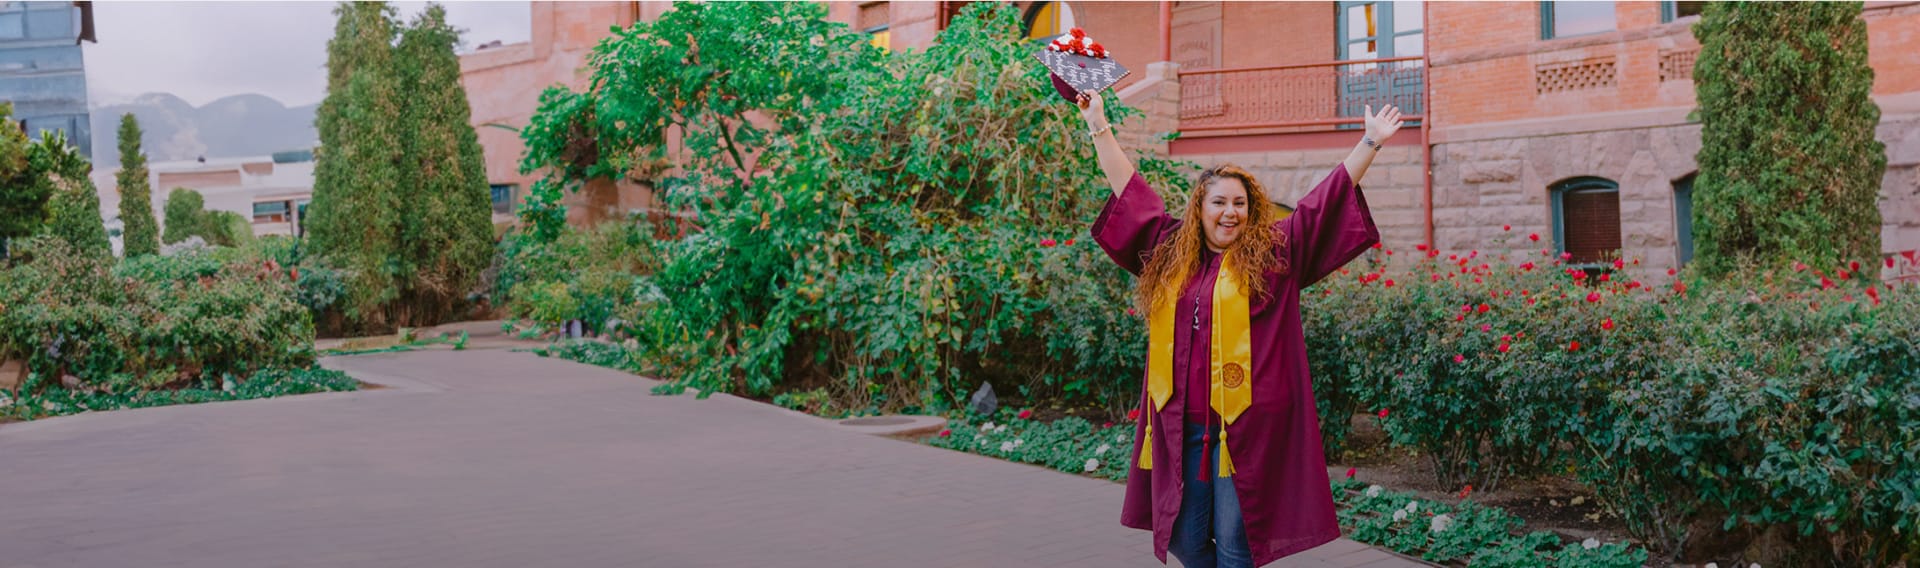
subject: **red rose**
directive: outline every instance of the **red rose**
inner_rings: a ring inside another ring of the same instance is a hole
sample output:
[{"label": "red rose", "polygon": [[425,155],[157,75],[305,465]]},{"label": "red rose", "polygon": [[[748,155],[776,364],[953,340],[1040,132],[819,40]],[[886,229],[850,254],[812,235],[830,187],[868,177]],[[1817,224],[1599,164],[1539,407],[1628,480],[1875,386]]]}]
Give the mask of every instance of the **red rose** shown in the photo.
[{"label": "red rose", "polygon": [[1428,250],[1428,245],[1424,244],[1425,243],[1421,243],[1415,245],[1416,250],[1424,251]]},{"label": "red rose", "polygon": [[1383,408],[1378,412],[1378,416],[1383,419],[1388,417],[1389,413],[1389,409]]},{"label": "red rose", "polygon": [[1032,409],[1024,409],[1016,415],[1020,419],[1029,419],[1032,414]]},{"label": "red rose", "polygon": [[1620,259],[1616,259],[1614,262],[1614,267],[1617,269],[1624,269],[1625,265],[1624,260]]},{"label": "red rose", "polygon": [[1673,286],[1673,290],[1677,293],[1684,294],[1686,290],[1686,284],[1683,282],[1675,282]]},{"label": "red rose", "polygon": [[1511,225],[1509,224],[1507,225],[1503,225],[1503,231],[1511,231]]},{"label": "red rose", "polygon": [[1477,311],[1480,313],[1485,313],[1489,312],[1491,308],[1488,304],[1483,303],[1478,306]]},{"label": "red rose", "polygon": [[938,437],[948,437],[952,434],[950,429],[944,429],[939,432]]},{"label": "red rose", "polygon": [[1048,238],[1040,240],[1040,247],[1051,247],[1055,246],[1056,242],[1053,238]]},{"label": "red rose", "polygon": [[1103,428],[1111,428],[1115,425],[1114,424],[1113,422],[1106,422],[1103,424]]},{"label": "red rose", "polygon": [[1383,248],[1383,243],[1379,242],[1377,242],[1371,247],[1377,250]]},{"label": "red rose", "polygon": [[1803,272],[1808,269],[1808,265],[1801,262],[1796,261],[1793,265],[1793,269],[1797,272]]},{"label": "red rose", "polygon": [[1667,272],[1667,275],[1672,276],[1676,275],[1678,270],[1670,268]]},{"label": "red rose", "polygon": [[1593,303],[1600,301],[1601,297],[1597,292],[1593,292],[1586,297],[1586,301]]},{"label": "red rose", "polygon": [[1601,282],[1608,282],[1610,279],[1610,275],[1606,273],[1599,274],[1598,280]]},{"label": "red rose", "polygon": [[1139,418],[1140,411],[1137,407],[1136,409],[1130,410],[1127,416],[1130,421],[1137,421]]},{"label": "red rose", "polygon": [[1850,271],[1857,273],[1860,269],[1860,263],[1857,261],[1853,261],[1849,263]]},{"label": "red rose", "polygon": [[1490,324],[1482,324],[1481,329],[1484,332],[1490,332],[1491,328]]},{"label": "red rose", "polygon": [[1877,306],[1880,302],[1879,292],[1877,287],[1870,286],[1866,288],[1865,292],[1870,298],[1873,304]]},{"label": "red rose", "polygon": [[1459,494],[1459,497],[1463,499],[1467,498],[1473,491],[1473,488],[1471,484],[1467,484],[1462,490]]},{"label": "red rose", "polygon": [[1464,363],[1465,359],[1464,354],[1456,354],[1454,359],[1455,363]]},{"label": "red rose", "polygon": [[1129,308],[1126,313],[1130,316],[1137,316],[1137,308]]},{"label": "red rose", "polygon": [[1823,276],[1820,281],[1821,289],[1831,289],[1836,286],[1834,282],[1827,278]]},{"label": "red rose", "polygon": [[1540,237],[1537,233],[1534,233],[1529,235],[1530,240],[1535,242],[1539,241]]},{"label": "red rose", "polygon": [[1562,252],[1560,256],[1561,260],[1570,260],[1572,256],[1570,252]]},{"label": "red rose", "polygon": [[1356,468],[1350,467],[1346,474],[1346,478],[1351,479],[1355,477],[1356,473]]},{"label": "red rose", "polygon": [[1605,318],[1602,323],[1601,326],[1603,330],[1612,330],[1615,326],[1613,320],[1610,318]]},{"label": "red rose", "polygon": [[1577,352],[1580,348],[1580,344],[1577,340],[1571,342],[1569,346],[1569,352]]},{"label": "red rose", "polygon": [[1071,246],[1074,244],[1075,240],[1071,238],[1069,238],[1063,242],[1064,247],[1065,246]]},{"label": "red rose", "polygon": [[1529,261],[1519,266],[1524,271],[1530,271],[1536,267],[1534,263]]},{"label": "red rose", "polygon": [[1394,282],[1392,279],[1388,279],[1384,281],[1384,286],[1386,287],[1390,287],[1394,286]]},{"label": "red rose", "polygon": [[1508,343],[1501,343],[1498,347],[1498,351],[1501,353],[1505,353],[1509,352],[1510,347]]}]

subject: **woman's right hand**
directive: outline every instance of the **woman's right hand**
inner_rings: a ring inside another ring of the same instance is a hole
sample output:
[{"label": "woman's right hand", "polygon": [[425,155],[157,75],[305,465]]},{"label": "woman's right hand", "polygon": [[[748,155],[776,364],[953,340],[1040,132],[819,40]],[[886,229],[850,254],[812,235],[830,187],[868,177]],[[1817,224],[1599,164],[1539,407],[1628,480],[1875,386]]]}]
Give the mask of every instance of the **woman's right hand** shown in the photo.
[{"label": "woman's right hand", "polygon": [[1097,93],[1082,92],[1077,103],[1081,111],[1081,115],[1088,125],[1090,130],[1098,130],[1107,126],[1108,122],[1104,111],[1104,102],[1102,97]]}]

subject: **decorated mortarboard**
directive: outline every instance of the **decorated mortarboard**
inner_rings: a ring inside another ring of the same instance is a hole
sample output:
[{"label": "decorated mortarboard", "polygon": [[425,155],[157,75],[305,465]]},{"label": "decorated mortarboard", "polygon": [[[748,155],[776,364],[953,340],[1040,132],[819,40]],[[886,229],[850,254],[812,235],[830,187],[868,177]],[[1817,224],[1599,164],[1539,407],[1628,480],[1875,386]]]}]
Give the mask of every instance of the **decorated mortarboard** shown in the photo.
[{"label": "decorated mortarboard", "polygon": [[1070,32],[1053,37],[1036,55],[1049,71],[1052,83],[1061,96],[1069,101],[1077,101],[1081,92],[1097,92],[1113,85],[1128,75],[1129,71],[1110,57],[1110,53],[1102,46],[1088,37],[1081,28],[1073,28]]}]

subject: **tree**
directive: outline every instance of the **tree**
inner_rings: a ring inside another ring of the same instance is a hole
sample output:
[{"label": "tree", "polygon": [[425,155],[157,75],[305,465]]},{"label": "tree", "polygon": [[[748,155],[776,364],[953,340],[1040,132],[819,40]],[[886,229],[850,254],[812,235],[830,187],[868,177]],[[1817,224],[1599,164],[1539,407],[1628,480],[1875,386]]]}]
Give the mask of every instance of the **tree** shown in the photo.
[{"label": "tree", "polygon": [[204,199],[197,191],[186,188],[175,188],[169,194],[164,207],[164,232],[162,240],[168,245],[183,241],[192,236],[199,235],[204,239],[203,213]]},{"label": "tree", "polygon": [[14,127],[11,102],[0,102],[0,244],[38,233],[46,223],[50,187],[39,182],[40,176],[31,166],[28,153],[33,142],[19,129]]},{"label": "tree", "polygon": [[128,112],[122,117],[118,135],[121,169],[116,175],[116,183],[120,196],[119,210],[123,226],[123,256],[127,258],[157,253],[159,249],[159,236],[151,201],[151,192],[148,180],[147,159],[142,150],[141,141],[142,131],[134,115]]},{"label": "tree", "polygon": [[1867,61],[1867,31],[1858,2],[1773,3],[1712,2],[1693,29],[1702,46],[1695,69],[1703,143],[1695,185],[1694,229],[1701,268],[1710,274],[1724,273],[1744,265],[1801,261],[1818,266],[1838,266],[1850,260],[1873,260],[1880,252],[1881,217],[1875,199],[1887,164],[1883,145],[1874,139],[1880,111],[1870,97],[1874,74]]},{"label": "tree", "polygon": [[317,158],[314,191],[306,232],[314,251],[353,275],[347,300],[349,317],[375,326],[387,324],[386,303],[399,297],[401,277],[410,273],[399,240],[401,221],[402,155],[399,124],[401,97],[393,56],[395,35],[394,8],[385,2],[344,2],[335,7],[336,23],[335,34],[328,44],[328,93],[315,115],[322,149]]},{"label": "tree", "polygon": [[103,257],[112,256],[111,248],[102,219],[97,191],[90,179],[91,165],[68,141],[65,132],[44,132],[42,138],[29,150],[29,161],[42,178],[37,182],[45,185],[50,195],[48,233],[69,243],[78,253]]},{"label": "tree", "polygon": [[470,106],[460,79],[459,61],[454,51],[460,32],[446,23],[444,7],[430,3],[402,34],[395,57],[406,96],[401,109],[401,131],[407,133],[403,140],[404,166],[409,193],[402,210],[400,241],[406,264],[414,268],[412,278],[402,283],[402,319],[418,324],[432,324],[477,284],[480,272],[488,266],[493,252],[490,195],[482,150],[470,122]]}]

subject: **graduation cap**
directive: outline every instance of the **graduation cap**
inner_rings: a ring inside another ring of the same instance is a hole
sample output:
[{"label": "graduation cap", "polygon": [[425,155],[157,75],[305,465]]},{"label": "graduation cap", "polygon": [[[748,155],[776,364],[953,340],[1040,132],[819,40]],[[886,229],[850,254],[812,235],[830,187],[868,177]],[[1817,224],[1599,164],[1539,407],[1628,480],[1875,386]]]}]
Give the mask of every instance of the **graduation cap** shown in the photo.
[{"label": "graduation cap", "polygon": [[1080,92],[1097,92],[1113,85],[1128,75],[1129,71],[1111,58],[1105,48],[1087,36],[1081,28],[1073,28],[1070,32],[1048,38],[1044,48],[1035,54],[1049,71],[1052,84],[1062,97],[1071,102],[1077,101]]}]

